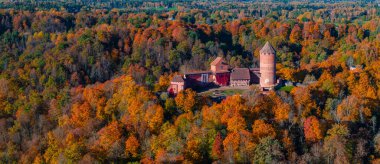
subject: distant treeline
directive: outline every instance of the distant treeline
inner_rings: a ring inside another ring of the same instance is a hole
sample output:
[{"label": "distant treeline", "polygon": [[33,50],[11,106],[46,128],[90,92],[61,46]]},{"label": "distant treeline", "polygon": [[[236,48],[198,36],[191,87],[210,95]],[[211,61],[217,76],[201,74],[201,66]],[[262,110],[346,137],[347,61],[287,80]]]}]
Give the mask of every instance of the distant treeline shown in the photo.
[{"label": "distant treeline", "polygon": [[[179,5],[189,9],[208,9],[215,6],[222,7],[227,7],[235,9],[246,9],[247,3],[250,7],[253,3],[260,2],[266,5],[275,5],[275,8],[286,9],[288,4],[296,4],[299,6],[317,8],[321,8],[321,3],[329,4],[340,3],[344,2],[346,5],[347,2],[352,3],[366,5],[370,4],[377,5],[375,0],[322,0],[324,1],[316,0],[273,0],[269,2],[265,0],[239,0],[243,5],[237,5],[236,1],[228,0],[216,0],[212,1],[192,0],[167,0],[163,1],[155,0],[104,0],[100,1],[96,0],[0,0],[0,9],[10,9],[34,11],[39,10],[47,10],[54,9],[58,10],[65,9],[66,11],[75,13],[80,11],[82,9],[86,10],[91,9],[106,9],[110,10],[116,8],[128,11],[139,11],[137,12],[146,11],[168,11],[172,10],[173,6]],[[227,4],[220,6],[215,4]]]}]

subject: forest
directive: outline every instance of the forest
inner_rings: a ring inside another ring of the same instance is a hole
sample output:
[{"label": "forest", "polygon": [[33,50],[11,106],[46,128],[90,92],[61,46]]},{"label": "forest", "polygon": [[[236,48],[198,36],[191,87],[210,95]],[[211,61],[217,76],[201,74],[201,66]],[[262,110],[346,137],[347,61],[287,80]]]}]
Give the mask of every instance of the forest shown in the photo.
[{"label": "forest", "polygon": [[[182,1],[178,0],[162,1],[84,1],[76,2],[70,1],[0,1],[0,163],[259,163],[380,163],[380,55],[380,4],[370,1],[330,1],[326,2],[284,1],[263,2],[249,1]],[[286,91],[276,90],[263,95],[258,87],[252,86],[245,94],[229,96],[219,103],[188,89],[173,97],[166,93],[172,77],[190,70],[205,70],[216,57],[223,56],[230,65],[236,67],[257,67],[260,49],[268,40],[277,51],[276,65],[278,78],[302,84]]]}]

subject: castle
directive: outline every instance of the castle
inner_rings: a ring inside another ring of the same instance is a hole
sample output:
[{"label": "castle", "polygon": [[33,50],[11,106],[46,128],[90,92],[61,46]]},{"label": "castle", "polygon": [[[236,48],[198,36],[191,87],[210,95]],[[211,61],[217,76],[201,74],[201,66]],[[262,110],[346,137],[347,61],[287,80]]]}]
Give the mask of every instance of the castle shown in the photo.
[{"label": "castle", "polygon": [[210,65],[210,71],[205,71],[187,72],[182,76],[174,76],[168,89],[168,91],[171,95],[175,95],[181,91],[187,88],[206,87],[211,85],[224,86],[229,86],[233,87],[238,86],[248,86],[251,84],[260,84],[261,89],[264,91],[268,91],[274,88],[278,83],[276,77],[276,52],[270,43],[266,41],[266,43],[260,51],[260,68],[235,68],[231,69],[229,65],[226,63],[222,57],[217,57]]}]

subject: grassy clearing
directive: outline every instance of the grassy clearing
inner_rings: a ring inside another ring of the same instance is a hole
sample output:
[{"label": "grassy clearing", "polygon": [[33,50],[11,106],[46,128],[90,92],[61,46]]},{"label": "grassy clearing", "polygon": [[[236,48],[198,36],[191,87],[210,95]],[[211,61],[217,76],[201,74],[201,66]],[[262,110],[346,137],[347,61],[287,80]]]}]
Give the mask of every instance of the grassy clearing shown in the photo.
[{"label": "grassy clearing", "polygon": [[238,94],[242,94],[244,91],[245,90],[237,89],[231,89],[229,90],[223,90],[221,93],[227,96]]},{"label": "grassy clearing", "polygon": [[217,93],[217,95],[229,96],[239,94],[245,93],[243,92],[246,90],[242,89],[236,89],[231,88],[231,89],[215,90],[205,92],[200,95],[207,96],[214,96],[214,93]]},{"label": "grassy clearing", "polygon": [[295,87],[293,86],[286,86],[282,87],[278,90],[282,91],[289,92],[287,93],[291,92],[291,90]]}]

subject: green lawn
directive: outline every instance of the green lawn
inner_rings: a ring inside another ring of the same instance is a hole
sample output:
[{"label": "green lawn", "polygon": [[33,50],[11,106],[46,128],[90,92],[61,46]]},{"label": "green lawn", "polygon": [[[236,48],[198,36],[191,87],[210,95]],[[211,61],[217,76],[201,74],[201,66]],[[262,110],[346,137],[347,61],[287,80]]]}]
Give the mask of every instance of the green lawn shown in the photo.
[{"label": "green lawn", "polygon": [[293,86],[286,86],[282,87],[279,89],[280,91],[291,92],[291,90],[295,87]]},{"label": "green lawn", "polygon": [[228,90],[223,90],[221,93],[227,96],[238,94],[242,94],[244,91],[245,90],[237,89],[230,89]]},{"label": "green lawn", "polygon": [[232,89],[227,89],[216,91],[212,90],[214,91],[207,91],[203,93],[201,93],[201,95],[208,96],[214,96],[213,92],[214,93],[215,92],[219,92],[218,96],[219,95],[230,96],[232,95],[245,93],[243,92],[246,90],[242,89],[236,89],[230,88]]}]

